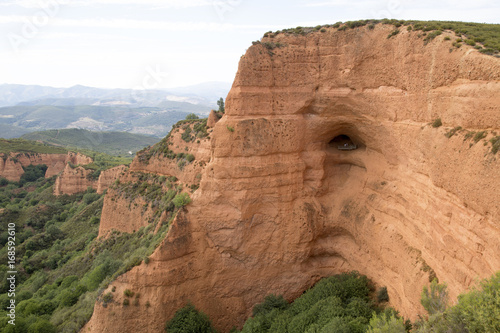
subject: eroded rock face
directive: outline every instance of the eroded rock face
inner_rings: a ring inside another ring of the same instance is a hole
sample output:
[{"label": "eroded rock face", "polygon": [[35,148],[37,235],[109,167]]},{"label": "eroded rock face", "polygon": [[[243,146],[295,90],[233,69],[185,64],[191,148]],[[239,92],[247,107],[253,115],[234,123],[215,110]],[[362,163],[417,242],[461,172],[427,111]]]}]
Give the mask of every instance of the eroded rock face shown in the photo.
[{"label": "eroded rock face", "polygon": [[[210,158],[210,140],[206,138],[193,138],[188,142],[181,137],[185,130],[181,127],[172,130],[168,138],[168,145],[162,139],[162,150],[169,149],[170,154],[176,154],[192,155],[193,159],[190,163],[184,158],[167,158],[163,152],[147,158],[136,157],[129,168],[117,170],[120,174],[114,173],[109,179],[113,181],[108,184],[109,189],[105,197],[99,232],[99,237],[105,237],[113,230],[132,233],[153,222],[156,211],[140,196],[135,196],[125,193],[111,185],[117,178],[120,183],[137,182],[140,174],[152,174],[177,179],[176,184],[185,188],[186,193],[191,186],[198,186],[204,169]],[[164,211],[160,218],[160,222],[166,221]],[[163,190],[167,191],[165,185]],[[190,125],[190,130],[194,127]],[[101,177],[106,176],[101,173]]]},{"label": "eroded rock face", "polygon": [[65,168],[61,174],[57,178],[54,187],[54,195],[59,195],[66,194],[71,195],[77,193],[86,191],[89,187],[95,189],[97,189],[98,182],[88,177],[94,170],[87,170],[80,166],[74,168],[68,164],[67,164]]},{"label": "eroded rock face", "polygon": [[47,179],[62,172],[68,162],[70,162],[76,165],[84,165],[92,162],[91,158],[79,153],[68,152],[67,154],[47,154],[25,153],[11,153],[7,156],[4,154],[0,154],[0,176],[12,181],[19,181],[21,177],[24,173],[23,166],[44,164],[48,166],[45,176]]},{"label": "eroded rock face", "polygon": [[125,173],[128,169],[125,165],[121,165],[107,170],[103,170],[99,176],[99,178],[97,184],[97,193],[101,194],[111,186],[115,180],[119,179],[120,176]]},{"label": "eroded rock face", "polygon": [[[465,46],[451,52],[443,34],[426,45],[416,34],[405,31],[387,40],[391,27],[378,24],[373,31],[363,28],[295,36],[280,35],[264,41],[285,44],[270,50],[261,44],[250,47],[241,60],[235,81],[226,101],[226,115],[214,126],[210,162],[204,170],[200,187],[186,211],[178,215],[165,240],[146,264],[135,267],[112,283],[116,303],[104,307],[97,301],[94,314],[83,332],[160,332],[176,310],[190,301],[207,314],[222,331],[243,323],[254,305],[270,293],[282,294],[289,299],[297,297],[320,278],[345,271],[358,270],[389,290],[390,302],[406,317],[414,318],[421,310],[419,302],[422,287],[434,276],[448,283],[452,298],[463,291],[478,277],[487,277],[500,268],[500,235],[498,195],[496,191],[500,184],[498,156],[491,154],[489,140],[492,131],[500,132],[500,61]],[[140,307],[121,307],[124,288],[141,294]],[[359,146],[355,151],[340,151],[338,141],[347,140]],[[484,131],[490,133],[477,143],[468,137],[467,131]],[[444,134],[458,125],[465,129],[448,139]],[[429,123],[440,117],[444,126],[435,129]]]}]

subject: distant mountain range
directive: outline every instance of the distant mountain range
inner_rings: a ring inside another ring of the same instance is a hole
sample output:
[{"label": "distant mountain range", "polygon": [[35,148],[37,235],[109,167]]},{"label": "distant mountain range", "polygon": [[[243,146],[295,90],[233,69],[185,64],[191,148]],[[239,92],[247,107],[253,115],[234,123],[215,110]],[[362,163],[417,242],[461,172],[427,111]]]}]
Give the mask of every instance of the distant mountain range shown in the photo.
[{"label": "distant mountain range", "polygon": [[166,135],[174,123],[185,118],[187,114],[194,113],[203,116],[208,115],[211,109],[216,107],[217,100],[221,97],[225,98],[230,88],[230,83],[210,82],[194,86],[169,89],[169,91],[158,90],[105,89],[80,86],[76,86],[69,88],[58,88],[28,85],[14,85],[6,84],[0,85],[0,137],[7,138],[18,137],[29,132],[53,129],[76,128],[99,131],[117,131],[135,133],[162,137]]},{"label": "distant mountain range", "polygon": [[34,132],[23,135],[22,139],[35,141],[51,145],[58,146],[70,149],[85,149],[104,153],[115,156],[131,156],[144,147],[153,145],[160,140],[155,137],[129,133],[119,132],[97,132],[80,129],[62,129],[60,130],[51,130],[38,132]]},{"label": "distant mountain range", "polygon": [[60,106],[77,105],[127,105],[131,107],[155,107],[166,101],[184,102],[212,107],[216,107],[216,101],[221,97],[225,98],[230,89],[231,84],[226,82],[209,82],[191,86],[158,90],[107,89],[89,87],[78,85],[68,88],[59,88],[31,85],[4,84],[0,85],[0,107],[6,106],[27,105],[56,105]]}]

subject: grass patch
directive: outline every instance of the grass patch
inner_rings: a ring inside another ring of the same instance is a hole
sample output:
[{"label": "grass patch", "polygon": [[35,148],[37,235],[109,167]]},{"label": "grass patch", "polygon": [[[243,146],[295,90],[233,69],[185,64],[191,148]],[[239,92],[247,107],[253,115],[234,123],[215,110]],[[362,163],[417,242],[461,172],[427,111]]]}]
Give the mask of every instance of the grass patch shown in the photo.
[{"label": "grass patch", "polygon": [[476,143],[481,140],[487,136],[487,131],[480,131],[475,134],[473,139],[475,143]]},{"label": "grass patch", "polygon": [[456,126],[458,127],[455,127],[446,133],[445,134],[446,137],[449,138],[450,138],[455,135],[458,131],[462,130],[462,127],[460,126]]},{"label": "grass patch", "polygon": [[492,144],[491,151],[494,154],[496,154],[500,148],[500,136],[496,136],[490,139],[490,143]]},{"label": "grass patch", "polygon": [[8,154],[12,152],[30,154],[65,154],[69,151],[64,148],[41,143],[35,141],[31,141],[22,139],[0,139],[0,153]]}]

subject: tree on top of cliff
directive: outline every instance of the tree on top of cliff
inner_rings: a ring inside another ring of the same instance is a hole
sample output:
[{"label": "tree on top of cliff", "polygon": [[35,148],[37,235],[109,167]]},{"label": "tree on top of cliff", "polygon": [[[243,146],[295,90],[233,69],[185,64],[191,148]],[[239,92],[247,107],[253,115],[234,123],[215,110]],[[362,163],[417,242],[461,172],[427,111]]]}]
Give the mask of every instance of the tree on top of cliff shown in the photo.
[{"label": "tree on top of cliff", "polygon": [[185,119],[188,120],[195,120],[200,119],[198,118],[200,117],[193,113],[191,113],[187,115]]}]

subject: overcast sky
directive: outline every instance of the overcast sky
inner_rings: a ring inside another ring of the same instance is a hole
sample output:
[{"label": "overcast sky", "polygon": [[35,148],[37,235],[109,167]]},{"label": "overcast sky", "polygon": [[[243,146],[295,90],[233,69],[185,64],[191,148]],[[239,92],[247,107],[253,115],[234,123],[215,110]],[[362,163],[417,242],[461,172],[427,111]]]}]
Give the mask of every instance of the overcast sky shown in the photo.
[{"label": "overcast sky", "polygon": [[232,82],[237,69],[238,60],[252,41],[260,39],[264,32],[299,26],[314,26],[320,24],[331,24],[335,22],[371,18],[384,18],[469,21],[487,23],[500,23],[500,1],[495,0],[311,0],[75,0],[0,0],[0,83],[34,84],[63,87],[79,84],[97,87],[116,88],[159,88],[185,86],[208,81],[221,81]]}]

